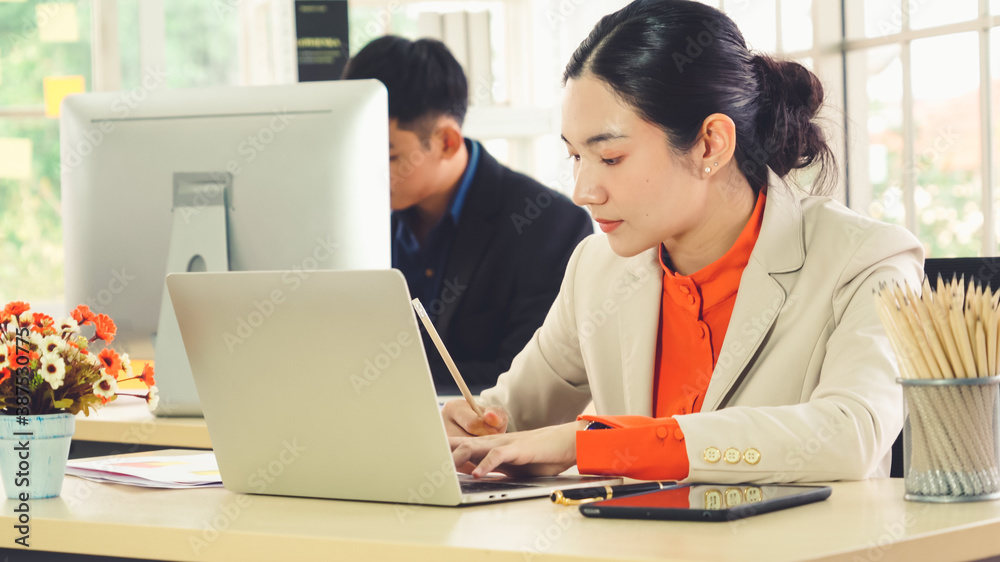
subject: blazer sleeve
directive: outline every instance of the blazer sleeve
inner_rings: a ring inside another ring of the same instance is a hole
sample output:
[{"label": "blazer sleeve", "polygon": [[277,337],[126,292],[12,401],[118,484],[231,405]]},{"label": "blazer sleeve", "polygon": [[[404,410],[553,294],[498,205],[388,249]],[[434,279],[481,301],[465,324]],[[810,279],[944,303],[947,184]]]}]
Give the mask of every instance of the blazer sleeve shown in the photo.
[{"label": "blazer sleeve", "polygon": [[[510,369],[513,359],[528,343],[534,333],[543,323],[559,292],[561,279],[560,274],[564,274],[569,257],[582,240],[593,233],[593,226],[588,214],[578,207],[569,204],[561,208],[563,220],[550,221],[548,229],[532,232],[532,242],[526,245],[526,256],[517,263],[516,288],[514,297],[507,305],[509,312],[503,331],[503,338],[499,345],[496,359],[491,361],[457,361],[456,366],[470,380],[495,380],[497,375]],[[540,273],[556,271],[553,275]],[[527,229],[522,235],[529,235]]]},{"label": "blazer sleeve", "polygon": [[[818,384],[806,401],[798,405],[763,407],[734,406],[715,411],[644,420],[612,416],[596,418],[614,428],[579,434],[577,446],[581,472],[610,473],[645,479],[684,479],[688,481],[731,483],[797,482],[864,479],[873,475],[900,431],[903,421],[901,388],[895,381],[898,375],[895,357],[877,314],[873,293],[881,283],[893,281],[919,286],[924,251],[914,237],[901,229],[876,228],[867,235],[842,271],[832,300],[835,325],[827,341]],[[687,455],[687,463],[674,456]]]},{"label": "blazer sleeve", "polygon": [[581,256],[592,238],[588,238],[579,244],[570,257],[560,289],[540,327],[513,360],[510,369],[499,377],[495,387],[482,392],[481,401],[488,405],[502,406],[509,414],[508,431],[527,430],[572,421],[581,413],[591,399],[590,389],[582,358],[573,305],[576,275]]}]

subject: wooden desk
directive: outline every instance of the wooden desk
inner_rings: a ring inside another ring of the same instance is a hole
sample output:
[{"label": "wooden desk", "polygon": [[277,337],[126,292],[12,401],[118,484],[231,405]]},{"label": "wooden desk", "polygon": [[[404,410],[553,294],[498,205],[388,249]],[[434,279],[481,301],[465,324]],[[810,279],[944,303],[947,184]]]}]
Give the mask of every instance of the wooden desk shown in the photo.
[{"label": "wooden desk", "polygon": [[[30,543],[33,550],[181,560],[323,560],[492,561],[705,560],[742,562],[762,560],[921,561],[973,560],[1000,554],[1000,501],[935,505],[903,501],[902,480],[875,480],[834,484],[830,500],[729,523],[664,522],[582,518],[577,508],[552,505],[546,498],[463,508],[446,508],[233,494],[221,488],[193,490],[155,490],[90,482],[67,476],[61,498],[31,502]],[[1,547],[14,546],[14,502],[7,500],[0,513]]]},{"label": "wooden desk", "polygon": [[73,439],[80,441],[91,441],[126,444],[149,445],[183,448],[211,448],[211,442],[204,418],[158,418],[151,413],[143,400],[126,400],[121,397],[114,402],[91,413],[88,418],[79,413],[76,420],[76,429]]}]

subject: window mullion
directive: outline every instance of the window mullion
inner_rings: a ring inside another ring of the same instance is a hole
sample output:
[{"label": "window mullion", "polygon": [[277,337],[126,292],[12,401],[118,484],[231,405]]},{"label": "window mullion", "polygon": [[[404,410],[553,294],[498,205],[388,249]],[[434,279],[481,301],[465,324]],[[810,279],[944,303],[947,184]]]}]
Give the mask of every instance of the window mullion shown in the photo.
[{"label": "window mullion", "polygon": [[[992,160],[994,138],[993,133],[992,84],[991,69],[991,28],[987,25],[980,30],[980,39],[981,121],[982,171],[982,202],[981,206],[983,215],[982,256],[991,256],[996,254],[996,235],[994,221],[995,214],[993,188],[994,184],[994,164]],[[980,20],[989,23],[990,0],[980,0]]]}]

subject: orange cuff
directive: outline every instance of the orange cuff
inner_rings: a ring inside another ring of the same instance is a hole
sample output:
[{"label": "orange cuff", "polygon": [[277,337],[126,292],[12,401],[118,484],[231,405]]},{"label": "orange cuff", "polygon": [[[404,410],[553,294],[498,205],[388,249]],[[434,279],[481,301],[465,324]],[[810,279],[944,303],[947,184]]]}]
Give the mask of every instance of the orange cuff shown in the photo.
[{"label": "orange cuff", "polygon": [[639,416],[582,416],[578,419],[602,422],[614,429],[578,431],[576,441],[578,470],[582,474],[616,475],[645,480],[681,480],[687,477],[689,470],[689,463],[683,434],[675,418],[651,418]]}]

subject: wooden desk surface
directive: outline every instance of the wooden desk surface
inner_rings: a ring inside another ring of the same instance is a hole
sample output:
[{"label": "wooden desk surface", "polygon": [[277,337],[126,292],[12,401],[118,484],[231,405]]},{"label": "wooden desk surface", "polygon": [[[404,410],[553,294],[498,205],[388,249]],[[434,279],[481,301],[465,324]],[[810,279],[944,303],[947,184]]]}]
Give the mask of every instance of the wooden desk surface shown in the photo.
[{"label": "wooden desk surface", "polygon": [[120,398],[104,407],[91,412],[90,416],[77,415],[74,440],[149,445],[184,448],[211,448],[211,442],[204,418],[169,418],[157,417],[152,414],[143,400]]},{"label": "wooden desk surface", "polygon": [[[584,518],[575,507],[555,506],[547,498],[460,508],[429,507],[235,494],[221,488],[190,490],[158,490],[94,483],[67,476],[61,497],[30,502],[30,543],[33,550],[184,560],[291,560],[526,561],[669,560],[702,561],[794,560],[855,561],[970,560],[1000,554],[1000,501],[959,504],[924,504],[903,501],[902,481],[886,479],[832,484],[834,494],[826,501],[728,523],[667,522]],[[14,546],[15,502],[7,500],[0,514],[5,547]]]}]

